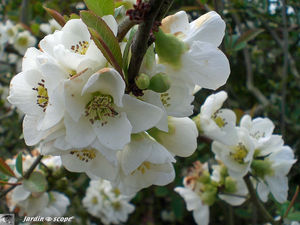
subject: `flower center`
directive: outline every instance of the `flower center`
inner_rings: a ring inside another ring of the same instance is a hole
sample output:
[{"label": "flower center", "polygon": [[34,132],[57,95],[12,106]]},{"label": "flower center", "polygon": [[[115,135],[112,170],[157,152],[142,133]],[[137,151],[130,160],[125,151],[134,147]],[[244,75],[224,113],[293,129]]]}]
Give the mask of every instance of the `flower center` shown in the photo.
[{"label": "flower center", "polygon": [[118,115],[119,114],[114,108],[114,104],[113,97],[109,95],[102,94],[99,92],[94,92],[92,98],[88,103],[85,108],[85,116],[89,118],[89,120],[93,125],[95,121],[102,121],[101,125],[103,126],[103,125],[107,124],[107,119],[110,117],[114,117]]},{"label": "flower center", "polygon": [[248,151],[245,146],[241,143],[238,144],[238,145],[233,148],[234,152],[230,152],[230,156],[236,161],[241,164],[245,163],[244,162],[244,158],[247,156],[248,152]]},{"label": "flower center", "polygon": [[98,200],[96,196],[94,196],[91,200],[92,204],[94,205],[98,204]]},{"label": "flower center", "polygon": [[28,44],[28,38],[26,37],[20,37],[19,39],[18,37],[17,43],[21,46],[27,46]]},{"label": "flower center", "polygon": [[256,133],[250,133],[250,135],[254,138],[258,140],[259,139],[265,137],[265,132],[260,133],[262,132],[258,131],[254,132]]},{"label": "flower center", "polygon": [[11,37],[13,37],[15,34],[14,30],[11,28],[7,30],[7,34]]},{"label": "flower center", "polygon": [[92,160],[96,158],[96,150],[94,149],[85,149],[81,150],[74,150],[70,151],[71,156],[72,155],[75,155],[78,159],[84,162],[89,162],[89,160]]},{"label": "flower center", "polygon": [[221,116],[217,115],[223,111],[219,110],[218,111],[214,113],[211,117],[215,122],[217,125],[217,126],[221,128],[225,126],[226,124],[227,126],[227,123],[224,118],[220,117]]},{"label": "flower center", "polygon": [[143,174],[145,174],[146,171],[150,169],[151,165],[151,163],[146,161],[147,162],[144,162],[135,170],[139,171]]},{"label": "flower center", "polygon": [[37,104],[44,109],[43,110],[44,113],[48,104],[48,100],[49,100],[47,89],[44,84],[45,83],[44,79],[41,79],[41,82],[39,82],[37,87],[35,88],[31,88],[36,91],[37,91]]},{"label": "flower center", "polygon": [[162,93],[160,96],[160,98],[162,102],[165,107],[169,107],[171,104],[169,102],[171,98],[169,95],[169,93]]},{"label": "flower center", "polygon": [[83,55],[85,55],[89,46],[89,42],[85,41],[79,41],[79,43],[75,45],[73,45],[71,46],[71,50],[72,50],[76,53]]}]

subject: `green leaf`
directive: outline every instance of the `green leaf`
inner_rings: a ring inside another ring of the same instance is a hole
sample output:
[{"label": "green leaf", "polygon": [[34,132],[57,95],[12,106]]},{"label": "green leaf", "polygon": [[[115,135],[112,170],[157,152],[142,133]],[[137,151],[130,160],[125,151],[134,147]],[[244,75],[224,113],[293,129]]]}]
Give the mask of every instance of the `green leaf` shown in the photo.
[{"label": "green leaf", "polygon": [[40,172],[35,171],[30,175],[29,179],[24,180],[23,182],[24,188],[31,192],[42,192],[46,191],[47,187],[47,181],[44,175]]},{"label": "green leaf", "polygon": [[84,1],[88,8],[89,9],[93,12],[98,16],[101,17],[107,15],[114,15],[114,1],[112,0],[84,0]]},{"label": "green leaf", "polygon": [[300,221],[300,211],[296,211],[298,212],[293,212],[288,214],[287,218],[292,221]]},{"label": "green leaf", "polygon": [[241,43],[246,43],[253,39],[258,35],[264,31],[264,29],[252,29],[250,30],[249,30],[241,35],[238,39],[236,43],[236,45],[239,45]]},{"label": "green leaf", "polygon": [[125,73],[126,80],[127,80],[128,74],[127,75],[128,70],[129,56],[130,50],[130,46],[131,46],[134,35],[136,33],[136,29],[132,28],[129,35],[129,38],[126,44],[123,54],[123,69]]},{"label": "green leaf", "polygon": [[97,46],[101,51],[105,57],[114,68],[122,75],[123,75],[123,73],[121,67],[123,63],[121,62],[123,61],[120,47],[117,39],[114,35],[112,31],[105,22],[99,17],[88,11],[81,11],[80,15],[83,21],[89,28],[89,30],[94,41]]},{"label": "green leaf", "polygon": [[16,164],[15,164],[17,172],[23,176],[23,165],[22,156],[22,152],[20,152],[17,157],[16,160]]},{"label": "green leaf", "polygon": [[1,157],[0,159],[0,170],[3,174],[13,177],[15,177],[15,175],[13,171],[11,169],[5,162]]},{"label": "green leaf", "polygon": [[44,8],[48,13],[49,14],[63,27],[64,26],[66,22],[64,17],[58,12],[55,10],[45,7]]},{"label": "green leaf", "polygon": [[171,204],[172,210],[174,213],[176,218],[180,220],[181,218],[182,220],[184,209],[184,204],[182,198],[175,194],[173,194],[172,197]]}]

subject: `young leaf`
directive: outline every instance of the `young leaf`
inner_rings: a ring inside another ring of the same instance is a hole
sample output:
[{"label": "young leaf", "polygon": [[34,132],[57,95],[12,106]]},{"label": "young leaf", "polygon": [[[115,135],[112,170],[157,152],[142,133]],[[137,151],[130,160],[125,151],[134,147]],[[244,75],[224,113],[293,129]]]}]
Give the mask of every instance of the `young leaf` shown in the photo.
[{"label": "young leaf", "polygon": [[122,56],[120,47],[118,41],[111,30],[105,22],[99,17],[90,12],[86,11],[81,11],[80,15],[84,23],[90,28],[89,30],[94,41],[97,46],[101,51],[105,57],[112,65],[122,76],[122,68],[121,70],[122,62]]},{"label": "young leaf", "polygon": [[17,157],[16,160],[16,164],[15,164],[17,172],[23,176],[23,165],[22,156],[22,152],[20,152]]},{"label": "young leaf", "polygon": [[47,187],[47,181],[44,175],[40,172],[35,171],[30,175],[29,179],[24,180],[23,182],[24,188],[31,192],[42,192],[46,191]]},{"label": "young leaf", "polygon": [[101,17],[107,15],[114,15],[114,0],[84,0],[84,1],[88,8],[89,9],[93,12],[98,16]]},{"label": "young leaf", "polygon": [[58,12],[55,10],[45,7],[44,8],[48,13],[49,14],[63,27],[64,26],[66,22],[64,17]]},{"label": "young leaf", "polygon": [[296,211],[298,212],[292,212],[288,214],[287,218],[292,221],[300,221],[300,211]]},{"label": "young leaf", "polygon": [[13,177],[15,177],[15,175],[13,171],[11,169],[5,162],[1,157],[0,159],[0,170],[3,174]]}]

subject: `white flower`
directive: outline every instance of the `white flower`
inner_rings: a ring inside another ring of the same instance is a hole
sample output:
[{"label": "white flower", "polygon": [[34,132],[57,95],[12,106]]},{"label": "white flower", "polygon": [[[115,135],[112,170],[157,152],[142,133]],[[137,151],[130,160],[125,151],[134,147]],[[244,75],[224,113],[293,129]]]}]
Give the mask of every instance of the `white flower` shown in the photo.
[{"label": "white flower", "polygon": [[[57,62],[65,68],[70,71],[75,71],[75,74],[82,71],[88,67],[94,69],[99,69],[105,66],[106,61],[101,52],[95,44],[91,37],[87,27],[82,21],[81,19],[70,19],[61,30],[54,33],[46,36],[40,43],[40,47],[43,51],[47,53],[57,60]],[[115,35],[117,31],[117,24],[114,18],[111,15],[103,17],[103,18]]]},{"label": "white flower", "polygon": [[35,37],[31,35],[29,31],[25,31],[18,33],[15,39],[14,44],[13,44],[15,49],[21,54],[24,55],[26,51],[29,47],[33,47],[36,43],[37,42]]},{"label": "white flower", "polygon": [[205,136],[223,143],[229,145],[236,142],[237,137],[237,133],[235,128],[236,122],[236,117],[235,113],[231,110],[227,109],[221,109],[224,102],[227,98],[227,93],[223,91],[208,96],[201,108],[200,114],[196,117],[196,121],[198,126]]},{"label": "white flower", "polygon": [[132,213],[135,208],[133,205],[128,202],[131,198],[126,196],[122,195],[119,189],[113,188],[109,181],[100,179],[100,180],[91,180],[89,186],[86,191],[86,195],[83,199],[83,205],[87,210],[91,214],[96,217],[100,218],[104,224],[119,224],[122,222],[126,222],[128,218],[128,214]]},{"label": "white flower", "polygon": [[133,194],[140,190],[140,189],[145,188],[151,185],[165,185],[171,182],[175,177],[175,172],[171,162],[175,162],[175,160],[171,154],[161,145],[151,138],[148,134],[144,133],[140,133],[138,134],[132,135],[131,141],[122,151],[118,152],[118,158],[120,167],[119,176],[115,183],[124,194],[129,195]]},{"label": "white flower", "polygon": [[50,18],[49,23],[42,23],[40,26],[40,30],[46,34],[51,34],[55,32],[56,30],[60,30],[62,27],[57,23],[55,19],[51,19]]},{"label": "white flower", "polygon": [[254,149],[254,144],[251,139],[247,131],[241,128],[237,128],[237,132],[238,138],[235,143],[230,145],[226,145],[220,142],[216,141],[212,142],[212,151],[216,154],[215,158],[222,161],[228,169],[228,174],[234,178],[238,179],[242,177],[247,174],[250,170],[250,166],[253,159]]},{"label": "white flower", "polygon": [[166,64],[167,72],[168,74],[190,80],[193,84],[197,84],[204,88],[215,89],[225,84],[230,72],[229,62],[225,55],[218,49],[218,47],[222,41],[225,29],[225,23],[217,13],[213,11],[203,15],[191,23],[188,22],[188,16],[183,10],[173,15],[167,17],[163,20],[161,29],[166,33],[170,33],[175,35],[185,43],[188,49],[181,56],[181,65],[177,66]]},{"label": "white flower", "polygon": [[151,136],[173,154],[179,156],[183,157],[187,157],[193,154],[197,147],[197,143],[198,131],[196,126],[194,122],[190,119],[186,117],[182,118],[168,117],[168,132],[161,131],[155,128],[148,131]]},{"label": "white flower", "polygon": [[89,177],[94,178],[102,178],[110,180],[114,180],[117,175],[117,169],[116,165],[117,161],[116,155],[116,151],[106,148],[102,145],[96,140],[91,144],[81,148],[78,148],[75,144],[66,142],[66,136],[65,129],[61,129],[53,133],[46,138],[41,144],[41,153],[46,155],[50,154],[53,155],[57,155],[61,157],[62,165],[68,170],[74,172],[85,172]]},{"label": "white flower", "polygon": [[241,119],[240,123],[240,127],[242,127],[248,130],[251,137],[255,139],[258,143],[259,144],[263,143],[269,140],[270,139],[274,129],[274,125],[272,121],[270,119],[266,118],[256,118],[252,120],[251,121],[251,117],[248,115],[244,115]]},{"label": "white flower", "polygon": [[288,180],[287,175],[292,166],[296,161],[294,158],[294,154],[292,149],[288,146],[281,146],[279,151],[275,148],[269,155],[261,155],[261,153],[257,153],[257,157],[263,157],[263,160],[256,160],[252,163],[261,161],[264,165],[264,171],[258,166],[253,164],[252,167],[254,175],[257,175],[259,180],[257,187],[257,191],[259,196],[262,201],[266,202],[268,198],[268,194],[271,192],[274,197],[278,202],[282,203],[287,200],[288,190]]},{"label": "white flower", "polygon": [[53,61],[46,54],[34,48],[29,48],[24,57],[22,68],[22,72],[21,72],[12,78],[10,86],[10,93],[8,99],[10,103],[16,106],[25,113],[25,117],[23,121],[23,126],[24,138],[27,145],[34,145],[44,138],[56,129],[55,126],[59,126],[59,123],[63,116],[64,112],[64,106],[63,95],[59,81],[65,78],[59,73],[55,73],[49,68],[44,66],[45,61]]},{"label": "white flower", "polygon": [[18,30],[17,26],[13,24],[10,20],[7,20],[4,27],[5,33],[8,39],[10,44],[13,44],[16,36],[18,32]]},{"label": "white flower", "polygon": [[208,225],[209,223],[209,206],[203,203],[199,195],[190,189],[185,187],[176,187],[174,190],[180,194],[184,199],[186,203],[188,212],[189,211],[193,211],[193,215],[194,219],[197,224],[198,225]]},{"label": "white flower", "polygon": [[67,208],[70,204],[70,202],[69,198],[65,196],[65,195],[55,191],[52,191],[48,193],[49,199],[49,201],[46,207],[45,208],[41,208],[41,211],[37,214],[40,216],[45,216],[43,217],[49,216],[53,217],[58,216],[62,216],[66,213],[67,209]]},{"label": "white flower", "polygon": [[161,119],[162,111],[160,108],[137,99],[125,93],[125,82],[116,70],[108,68],[104,68],[91,76],[86,83],[83,75],[65,82],[65,98],[67,115],[65,115],[64,121],[66,128],[66,140],[70,143],[82,147],[89,145],[97,138],[100,143],[108,148],[115,149],[122,149],[126,144],[130,142],[130,137],[131,133],[137,133],[148,129],[154,126]]}]

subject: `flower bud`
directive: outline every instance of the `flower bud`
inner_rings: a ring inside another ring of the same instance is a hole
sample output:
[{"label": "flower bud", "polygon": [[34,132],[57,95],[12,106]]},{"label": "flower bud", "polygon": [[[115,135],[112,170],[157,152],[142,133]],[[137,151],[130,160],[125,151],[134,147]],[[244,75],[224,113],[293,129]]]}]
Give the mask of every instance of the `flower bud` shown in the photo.
[{"label": "flower bud", "polygon": [[139,74],[135,79],[135,84],[136,84],[138,88],[142,90],[147,89],[150,84],[150,80],[149,76],[143,73]]},{"label": "flower bud", "polygon": [[208,171],[204,171],[202,175],[199,177],[199,181],[202,183],[206,184],[210,183],[211,179],[210,180],[210,175]]},{"label": "flower bud", "polygon": [[208,190],[210,191],[206,191],[201,194],[201,199],[203,202],[205,204],[209,206],[213,205],[216,199],[216,192],[217,194],[216,190]]},{"label": "flower bud", "polygon": [[198,115],[192,118],[192,119],[195,123],[199,133],[201,133],[199,134],[203,133],[202,128],[201,130],[200,120],[200,116]]},{"label": "flower bud", "polygon": [[236,192],[237,188],[236,180],[231,177],[229,177],[229,176],[225,178],[225,192],[232,193]]},{"label": "flower bud", "polygon": [[151,78],[149,87],[148,88],[153,91],[160,93],[166,92],[170,87],[170,79],[168,75],[164,73],[158,73]]},{"label": "flower bud", "polygon": [[252,173],[257,176],[261,178],[263,178],[267,175],[272,175],[273,171],[271,164],[271,162],[267,160],[253,160],[251,165]]},{"label": "flower bud", "polygon": [[160,32],[155,33],[155,39],[156,37],[155,45],[155,49],[159,57],[159,60],[163,63],[167,63],[171,65],[176,68],[180,68],[181,66],[181,57],[183,53],[187,50],[187,47],[185,43],[176,37],[172,34],[167,34],[160,30],[158,31]]}]

